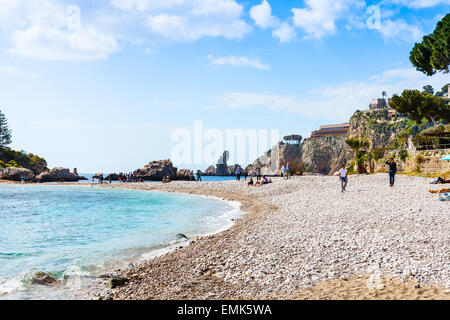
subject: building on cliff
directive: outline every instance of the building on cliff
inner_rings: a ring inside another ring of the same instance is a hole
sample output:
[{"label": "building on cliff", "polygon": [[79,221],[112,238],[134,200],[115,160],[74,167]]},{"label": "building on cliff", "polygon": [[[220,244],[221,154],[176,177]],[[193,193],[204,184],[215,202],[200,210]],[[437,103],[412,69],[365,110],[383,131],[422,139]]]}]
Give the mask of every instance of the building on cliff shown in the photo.
[{"label": "building on cliff", "polygon": [[370,105],[369,104],[369,109],[372,110],[377,110],[390,109],[389,104],[391,103],[391,99],[387,98],[384,98],[380,99],[374,99]]},{"label": "building on cliff", "polygon": [[320,129],[312,132],[311,137],[310,139],[314,139],[327,136],[340,136],[345,135],[347,134],[350,127],[349,123],[346,123],[342,124],[326,125],[320,126]]}]

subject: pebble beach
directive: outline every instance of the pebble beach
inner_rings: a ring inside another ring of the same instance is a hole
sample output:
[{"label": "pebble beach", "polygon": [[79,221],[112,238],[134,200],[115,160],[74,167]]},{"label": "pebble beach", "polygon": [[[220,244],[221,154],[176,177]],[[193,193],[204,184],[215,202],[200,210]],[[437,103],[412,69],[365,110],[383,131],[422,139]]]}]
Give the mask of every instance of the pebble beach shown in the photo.
[{"label": "pebble beach", "polygon": [[84,298],[95,299],[349,299],[450,299],[450,202],[439,201],[437,195],[429,194],[428,189],[439,189],[440,185],[429,185],[430,179],[398,175],[394,189],[389,187],[387,174],[372,175],[350,176],[347,191],[342,194],[338,178],[327,176],[303,176],[285,180],[276,177],[271,184],[259,187],[247,187],[245,181],[198,182],[174,182],[167,184],[123,184],[103,185],[98,187],[185,193],[217,197],[227,200],[241,202],[244,214],[230,229],[213,235],[189,240],[191,244],[150,260],[138,262],[114,272],[130,280],[124,286],[113,289],[104,289],[106,280],[100,278]]}]

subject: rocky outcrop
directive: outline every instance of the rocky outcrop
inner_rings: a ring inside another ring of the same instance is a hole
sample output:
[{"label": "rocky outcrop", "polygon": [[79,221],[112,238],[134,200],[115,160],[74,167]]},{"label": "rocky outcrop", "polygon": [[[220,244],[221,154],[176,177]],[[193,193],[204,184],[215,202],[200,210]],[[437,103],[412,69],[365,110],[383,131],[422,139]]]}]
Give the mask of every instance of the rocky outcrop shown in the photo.
[{"label": "rocky outcrop", "polygon": [[37,176],[37,181],[42,183],[49,182],[77,182],[81,180],[86,180],[86,178],[85,177],[81,177],[74,173],[70,172],[70,170],[66,168],[62,168],[58,167],[59,168],[55,168],[50,171],[46,171]]},{"label": "rocky outcrop", "polygon": [[22,168],[9,167],[2,170],[0,170],[0,180],[21,181],[22,177],[27,181],[35,181],[36,177],[32,171],[28,169]]},{"label": "rocky outcrop", "polygon": [[272,149],[268,151],[262,156],[256,160],[250,165],[245,169],[252,175],[256,173],[259,168],[262,175],[280,175],[282,166],[288,163],[290,164],[293,173],[302,173],[303,169],[302,156],[302,150],[301,145],[297,144],[291,144],[277,143]]},{"label": "rocky outcrop", "polygon": [[177,180],[187,181],[191,181],[195,180],[194,175],[191,170],[186,169],[182,169],[178,171],[177,170],[176,179]]},{"label": "rocky outcrop", "polygon": [[216,176],[216,168],[213,166],[211,166],[207,168],[203,175],[208,176]]},{"label": "rocky outcrop", "polygon": [[227,162],[229,158],[229,151],[225,151],[222,155],[218,160],[216,166],[216,175],[219,176],[228,176],[229,174],[229,172]]},{"label": "rocky outcrop", "polygon": [[337,137],[330,136],[306,140],[302,145],[302,159],[306,172],[326,174],[334,174],[340,167],[344,163],[348,165],[350,164],[353,158],[353,153],[346,143],[346,137]]},{"label": "rocky outcrop", "polygon": [[170,160],[160,160],[151,162],[143,168],[137,170],[133,173],[139,178],[146,181],[162,181],[164,177],[168,176],[172,179],[176,179],[177,173],[177,168],[175,168]]}]

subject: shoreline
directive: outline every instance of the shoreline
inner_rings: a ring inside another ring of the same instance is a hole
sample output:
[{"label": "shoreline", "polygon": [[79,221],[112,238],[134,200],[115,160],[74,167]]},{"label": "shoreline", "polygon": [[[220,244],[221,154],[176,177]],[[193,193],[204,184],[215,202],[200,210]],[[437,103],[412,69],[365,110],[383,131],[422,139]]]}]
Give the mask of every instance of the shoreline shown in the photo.
[{"label": "shoreline", "polygon": [[[92,287],[92,283],[102,275],[109,274],[114,274],[117,269],[122,270],[128,266],[160,256],[177,250],[188,245],[192,242],[200,238],[216,234],[224,231],[234,225],[236,220],[241,218],[244,213],[240,209],[242,203],[226,200],[218,197],[199,195],[192,195],[184,194],[187,196],[216,200],[218,203],[222,203],[227,206],[226,210],[215,218],[219,222],[217,228],[206,231],[197,231],[191,234],[187,233],[189,239],[174,239],[170,241],[153,245],[142,251],[120,260],[112,259],[105,260],[99,264],[103,266],[85,275],[87,279],[79,280],[85,282],[81,288],[72,288],[66,282],[60,283],[54,288],[58,291],[51,292],[51,286],[41,288],[50,291],[53,296],[57,296],[56,292],[62,292],[59,296],[64,296],[68,299],[75,298],[86,299],[86,296],[82,292],[85,287]],[[108,188],[109,184],[101,185],[97,184],[77,183],[24,184],[18,183],[3,183],[0,180],[0,185],[14,185],[18,187],[52,186],[53,187],[83,187],[91,189],[95,187],[99,189],[114,189],[118,191],[128,191],[149,192],[144,190],[128,190],[125,188]],[[168,192],[153,190],[151,192],[167,194]],[[74,278],[69,280],[73,282]],[[7,296],[9,294],[3,293]]]},{"label": "shoreline", "polygon": [[[126,285],[112,290],[106,288],[106,279],[96,279],[82,289],[87,293],[76,298],[81,299],[205,299],[209,300],[234,299],[450,299],[449,239],[450,219],[444,215],[448,203],[439,202],[426,191],[431,187],[424,178],[404,176],[399,178],[398,187],[391,189],[384,186],[385,174],[350,177],[349,191],[344,195],[340,194],[336,177],[319,176],[297,177],[290,180],[274,179],[274,183],[261,187],[248,187],[242,182],[229,181],[221,182],[173,182],[169,184],[95,184],[90,187],[176,193],[212,197],[227,201],[239,201],[243,213],[230,228],[216,233],[187,240],[162,249],[150,251],[147,259],[140,259],[111,273],[131,280]],[[421,201],[407,201],[402,205],[393,209],[369,198],[372,192],[378,192],[378,196],[392,196],[388,201],[392,204],[410,196],[409,191],[425,199]],[[384,220],[394,222],[388,225],[397,239],[383,244],[391,249],[376,246],[370,238],[379,236],[384,231],[376,224],[385,224]],[[353,248],[346,241],[354,243],[354,233],[346,233],[339,229],[347,227],[346,223],[357,223],[356,233],[366,229],[369,236],[362,239],[370,245]],[[429,225],[423,228],[413,226],[420,236],[405,237],[409,233],[398,233],[402,225],[415,224],[423,220]],[[328,210],[323,192],[330,198],[339,199],[337,210]],[[342,244],[333,254],[341,259],[333,260],[326,251],[334,244]],[[352,250],[363,251],[360,263],[352,258]],[[387,208],[392,209],[393,213],[388,212],[378,219],[374,215]],[[366,218],[372,219],[375,225],[363,225]],[[333,229],[333,221],[338,224],[345,221],[340,228]],[[355,206],[346,206],[340,200],[344,199]],[[395,241],[408,244],[399,249]],[[309,255],[307,247],[315,247]],[[429,224],[434,219],[438,219],[435,224]],[[396,221],[404,216],[404,221]],[[371,200],[371,207],[366,201]],[[422,245],[416,246],[418,240]],[[350,208],[351,214],[346,213]]]},{"label": "shoreline", "polygon": [[[247,188],[242,182],[205,182],[201,184],[180,182],[163,185],[115,185],[111,188],[149,190],[211,196],[241,202],[245,213],[230,229],[210,236],[203,237],[186,247],[135,265],[128,269],[119,271],[119,275],[127,278],[131,281],[123,287],[106,291],[105,295],[100,295],[100,299],[233,299],[259,297],[275,299],[280,296],[284,299],[309,298],[337,298],[332,292],[315,292],[307,296],[300,292],[322,286],[328,287],[333,286],[333,281],[344,279],[350,283],[349,290],[356,292],[338,296],[347,299],[369,298],[374,291],[368,288],[355,288],[354,284],[361,283],[361,277],[370,278],[379,271],[382,282],[399,289],[407,284],[411,290],[385,290],[390,294],[373,296],[380,299],[386,298],[409,299],[423,298],[428,299],[450,299],[449,267],[444,263],[437,261],[442,267],[437,276],[432,274],[437,270],[425,270],[424,276],[407,263],[399,264],[400,272],[392,270],[388,272],[381,266],[373,269],[373,265],[382,264],[382,256],[372,261],[361,261],[364,267],[359,270],[335,270],[331,274],[324,276],[314,267],[305,268],[300,275],[293,272],[302,265],[281,271],[271,272],[270,268],[277,267],[277,263],[272,263],[268,270],[258,269],[245,259],[259,265],[266,257],[255,256],[255,240],[261,239],[260,227],[254,227],[274,219],[279,222],[279,214],[290,216],[281,199],[282,206],[275,205],[269,198],[293,195],[289,183],[301,184],[305,177],[298,177],[289,181],[277,179],[271,185]],[[279,249],[275,248],[266,250],[270,261],[277,260],[276,254],[282,256],[281,264],[290,265],[284,258],[288,259],[296,256],[295,252],[285,257],[282,251],[289,243],[283,242]],[[421,189],[430,188],[424,183],[425,179],[405,176],[399,179],[405,181],[407,186],[412,180],[421,184]],[[316,183],[320,180],[333,181],[337,178],[316,176],[305,178]],[[352,180],[376,179],[380,181],[381,174],[354,178]],[[286,195],[277,195],[277,185],[289,190]],[[338,254],[349,255],[348,250],[338,250]],[[335,261],[334,269],[348,266],[339,266],[340,261]],[[447,235],[442,239],[447,244],[443,249],[448,251]],[[282,275],[290,272],[292,280]],[[271,230],[265,227],[265,231],[269,237]],[[282,227],[288,230],[293,225],[287,225]],[[448,280],[436,281],[440,276]],[[447,252],[442,252],[444,260]],[[283,291],[285,286],[291,289]],[[421,296],[415,295],[420,290]],[[271,287],[270,283],[278,284]],[[417,265],[424,264],[423,260]],[[429,201],[430,196],[425,194]],[[307,217],[312,216],[306,212]]]}]

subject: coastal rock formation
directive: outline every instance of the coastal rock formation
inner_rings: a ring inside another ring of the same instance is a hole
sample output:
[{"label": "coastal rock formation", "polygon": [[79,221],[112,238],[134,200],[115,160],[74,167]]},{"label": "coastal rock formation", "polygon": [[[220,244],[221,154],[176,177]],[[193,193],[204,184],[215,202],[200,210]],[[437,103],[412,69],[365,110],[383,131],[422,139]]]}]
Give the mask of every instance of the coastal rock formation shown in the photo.
[{"label": "coastal rock formation", "polygon": [[209,166],[211,167],[208,167],[204,173],[205,176],[216,176],[216,168],[213,166]]},{"label": "coastal rock formation", "polygon": [[325,174],[333,174],[337,171],[343,163],[350,164],[353,158],[353,152],[347,145],[345,141],[347,137],[337,137],[330,136],[314,139],[310,139],[305,141],[302,146],[302,160],[306,171],[309,172]]},{"label": "coastal rock formation", "polygon": [[138,178],[142,178],[143,180],[152,181],[162,181],[164,177],[168,176],[172,179],[176,179],[177,175],[177,168],[175,168],[170,160],[160,160],[151,162],[143,168],[137,170],[133,172]]},{"label": "coastal rock formation", "polygon": [[70,172],[70,170],[66,168],[62,168],[58,167],[51,170],[52,171],[47,171],[43,172],[37,177],[37,181],[42,183],[47,182],[77,182],[81,180],[85,180],[86,178],[85,177],[81,177],[79,176],[74,173]]},{"label": "coastal rock formation", "polygon": [[176,180],[189,181],[195,180],[194,177],[193,172],[192,174],[191,170],[186,169],[182,169],[178,171],[177,170],[176,179]]},{"label": "coastal rock formation", "polygon": [[293,173],[303,173],[302,158],[302,150],[301,145],[297,144],[291,144],[277,143],[271,150],[267,151],[264,155],[259,158],[255,160],[253,164],[247,167],[247,171],[251,174],[254,174],[259,168],[262,175],[279,175],[281,172],[281,167],[289,162]]},{"label": "coastal rock formation", "polygon": [[21,181],[22,177],[27,181],[33,181],[37,178],[36,177],[32,171],[28,169],[22,168],[9,167],[0,171],[0,180]]},{"label": "coastal rock formation", "polygon": [[216,166],[216,175],[219,176],[228,176],[229,174],[228,165],[227,167],[227,162],[229,158],[229,151],[225,151],[222,155],[218,160]]}]

